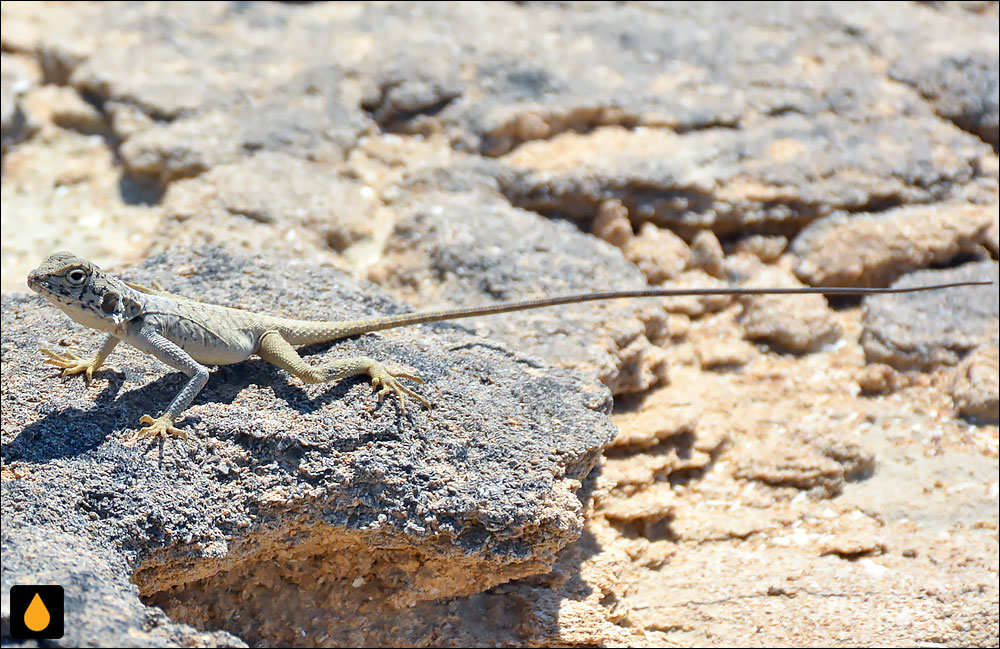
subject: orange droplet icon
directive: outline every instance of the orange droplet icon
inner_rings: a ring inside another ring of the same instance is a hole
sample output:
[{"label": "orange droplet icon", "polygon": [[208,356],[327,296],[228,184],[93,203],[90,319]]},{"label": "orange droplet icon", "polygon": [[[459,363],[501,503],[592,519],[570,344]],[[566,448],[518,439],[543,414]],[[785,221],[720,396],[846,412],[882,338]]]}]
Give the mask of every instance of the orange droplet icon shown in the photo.
[{"label": "orange droplet icon", "polygon": [[51,619],[50,614],[37,592],[33,598],[26,610],[24,616],[24,622],[27,628],[35,632],[39,632],[45,629],[49,624]]}]

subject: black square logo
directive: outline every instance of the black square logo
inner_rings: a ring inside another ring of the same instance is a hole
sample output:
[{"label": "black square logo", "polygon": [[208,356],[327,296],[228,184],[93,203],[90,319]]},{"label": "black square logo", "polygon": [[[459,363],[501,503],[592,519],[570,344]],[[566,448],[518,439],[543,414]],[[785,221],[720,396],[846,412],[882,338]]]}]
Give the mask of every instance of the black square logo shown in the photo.
[{"label": "black square logo", "polygon": [[10,636],[15,639],[58,639],[64,635],[64,590],[62,586],[54,585],[13,585],[10,591]]}]

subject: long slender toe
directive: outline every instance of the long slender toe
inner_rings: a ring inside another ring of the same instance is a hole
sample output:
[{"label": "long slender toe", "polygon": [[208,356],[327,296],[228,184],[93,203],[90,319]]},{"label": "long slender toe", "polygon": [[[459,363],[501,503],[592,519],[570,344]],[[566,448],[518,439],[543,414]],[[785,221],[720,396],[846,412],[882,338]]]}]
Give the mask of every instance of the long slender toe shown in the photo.
[{"label": "long slender toe", "polygon": [[161,438],[165,439],[170,436],[178,437],[184,440],[190,439],[188,433],[174,426],[174,420],[170,415],[165,414],[155,418],[147,414],[141,417],[139,422],[146,425],[138,430],[131,433],[122,441],[123,445],[132,446],[142,439]]}]

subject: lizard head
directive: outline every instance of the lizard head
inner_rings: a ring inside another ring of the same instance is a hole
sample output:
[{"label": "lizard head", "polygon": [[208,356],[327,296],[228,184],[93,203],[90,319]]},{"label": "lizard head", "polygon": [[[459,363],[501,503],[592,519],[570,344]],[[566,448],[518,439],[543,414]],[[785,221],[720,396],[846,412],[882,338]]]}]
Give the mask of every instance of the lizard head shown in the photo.
[{"label": "lizard head", "polygon": [[27,282],[29,288],[45,297],[73,319],[86,326],[106,331],[114,330],[123,322],[138,314],[138,309],[134,300],[133,291],[120,280],[106,274],[95,264],[64,251],[54,253],[28,275]]}]

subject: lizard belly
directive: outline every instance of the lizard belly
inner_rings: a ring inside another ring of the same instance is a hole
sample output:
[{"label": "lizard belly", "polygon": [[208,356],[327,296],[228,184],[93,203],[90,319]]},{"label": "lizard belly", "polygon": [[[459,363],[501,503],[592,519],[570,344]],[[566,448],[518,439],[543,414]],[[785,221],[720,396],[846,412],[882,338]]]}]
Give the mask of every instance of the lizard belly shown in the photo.
[{"label": "lizard belly", "polygon": [[181,346],[193,359],[204,365],[221,365],[238,363],[246,360],[253,354],[253,345],[236,347],[232,346],[193,345],[186,343]]},{"label": "lizard belly", "polygon": [[224,324],[210,317],[183,318],[167,316],[163,317],[163,321],[153,323],[155,328],[166,338],[180,347],[196,361],[205,365],[220,365],[238,363],[247,360],[256,350],[258,336],[251,328],[240,326],[236,323]]}]

